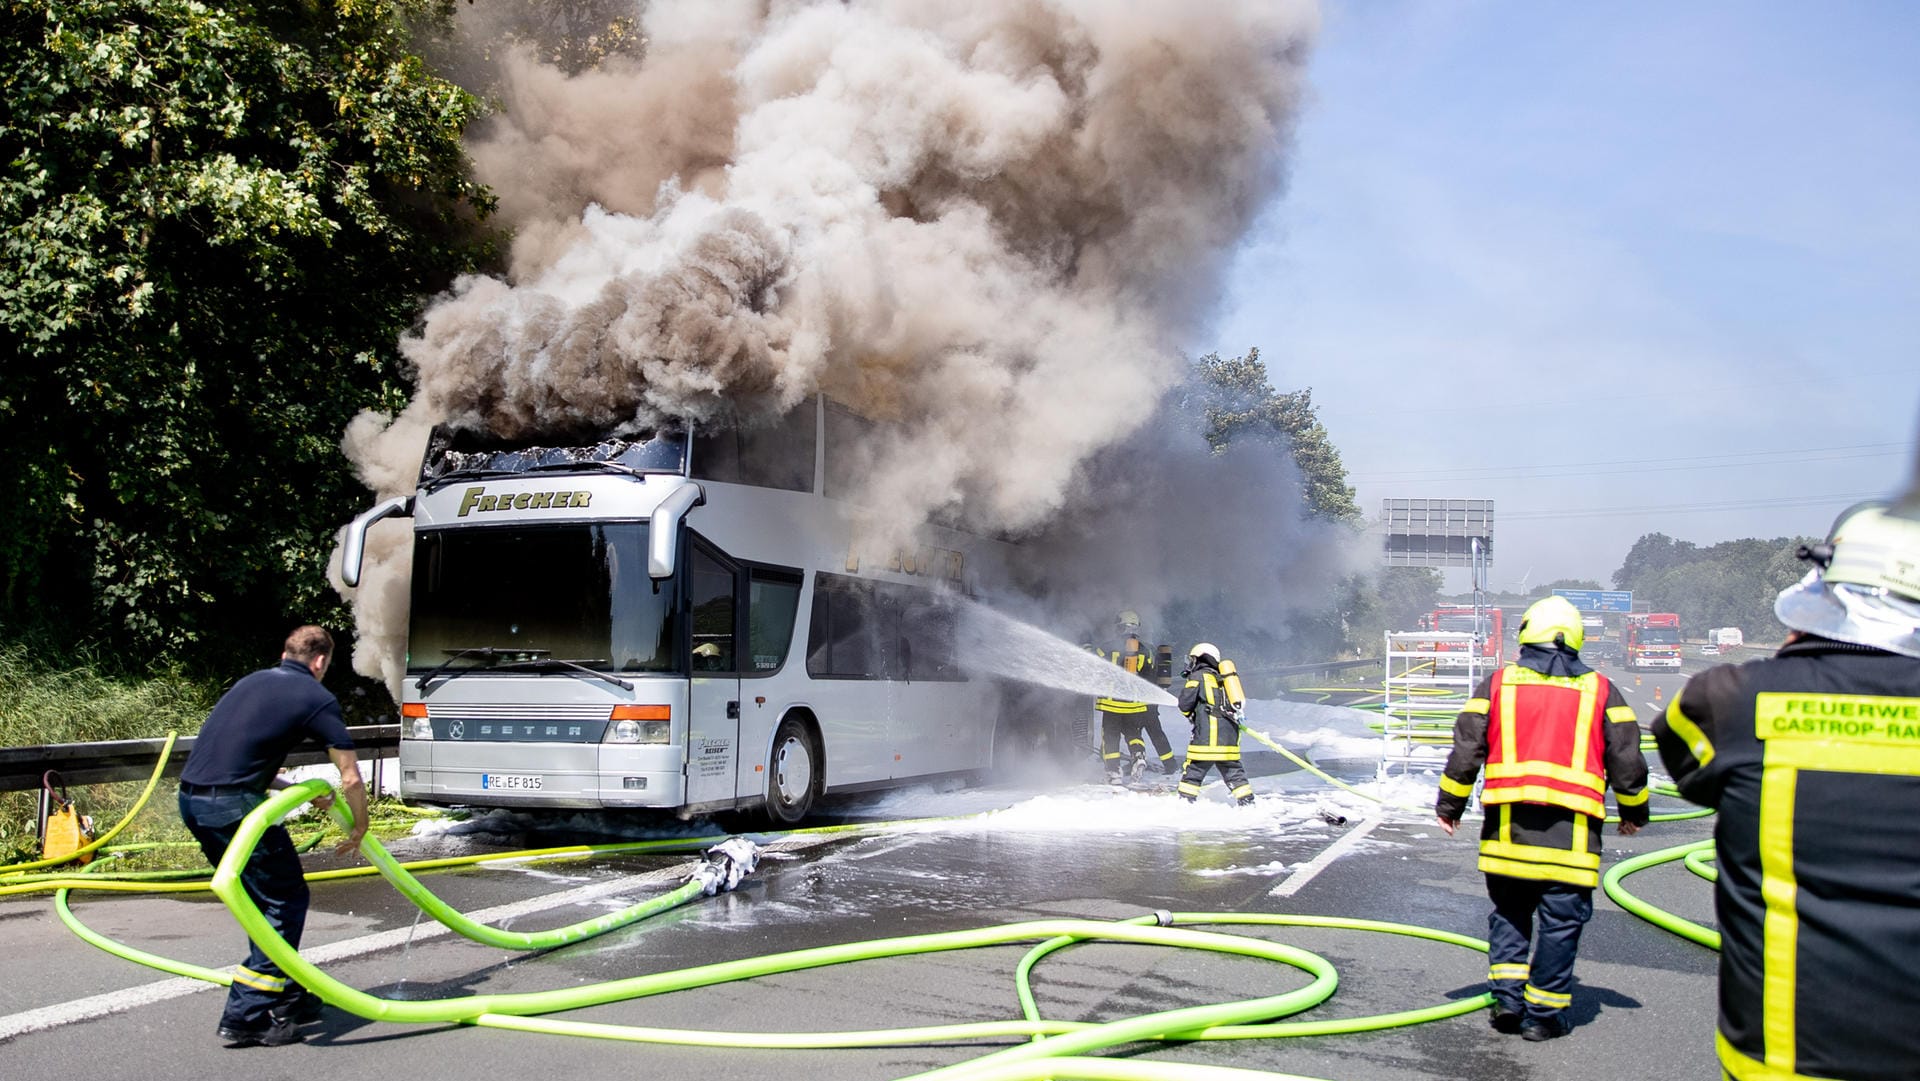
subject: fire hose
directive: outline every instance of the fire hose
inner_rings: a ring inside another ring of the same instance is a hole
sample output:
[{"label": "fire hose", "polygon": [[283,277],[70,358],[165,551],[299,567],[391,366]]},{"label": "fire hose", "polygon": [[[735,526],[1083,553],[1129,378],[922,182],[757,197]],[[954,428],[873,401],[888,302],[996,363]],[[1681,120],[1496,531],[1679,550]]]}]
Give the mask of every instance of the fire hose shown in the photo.
[{"label": "fire hose", "polygon": [[[1238,913],[1154,913],[1129,920],[1051,919],[813,948],[557,990],[425,1000],[390,1000],[347,986],[307,960],[274,931],[240,885],[239,873],[264,831],[300,805],[331,790],[324,780],[309,780],[275,793],[245,819],[210,885],[255,942],[289,975],[331,1005],[364,1018],[403,1023],[449,1023],[629,1041],[740,1048],[843,1048],[1023,1038],[1027,1041],[923,1076],[979,1081],[1040,1076],[1205,1081],[1289,1075],[1172,1063],[1129,1062],[1088,1056],[1094,1052],[1141,1041],[1245,1039],[1360,1032],[1418,1023],[1483,1010],[1491,1001],[1485,993],[1425,1007],[1363,1017],[1302,1021],[1284,1020],[1328,1000],[1338,982],[1331,963],[1304,949],[1255,937],[1195,929],[1207,925],[1289,926],[1397,934],[1485,951],[1487,944],[1471,937],[1409,925],[1333,917]],[[798,1033],[673,1030],[577,1021],[540,1015],[757,977],[866,960],[1004,945],[1037,940],[1016,971],[1020,1019],[847,1032]],[[1175,1009],[1107,1022],[1072,1022],[1042,1017],[1029,980],[1040,959],[1063,948],[1096,941],[1171,946],[1263,959],[1298,969],[1310,977],[1306,987],[1236,1001]],[[626,910],[547,932],[505,932],[470,921],[433,895],[371,835],[360,846],[373,868],[425,913],[471,939],[509,948],[540,949],[605,933],[737,883],[751,868],[751,844],[740,837],[731,853],[722,844],[681,888]],[[87,873],[62,882],[56,901],[61,917],[87,942],[129,960],[215,983],[229,983],[228,974],[158,957],[106,938],[82,925],[67,902],[69,889],[94,887]],[[330,812],[343,826],[350,820],[342,800]]]}]

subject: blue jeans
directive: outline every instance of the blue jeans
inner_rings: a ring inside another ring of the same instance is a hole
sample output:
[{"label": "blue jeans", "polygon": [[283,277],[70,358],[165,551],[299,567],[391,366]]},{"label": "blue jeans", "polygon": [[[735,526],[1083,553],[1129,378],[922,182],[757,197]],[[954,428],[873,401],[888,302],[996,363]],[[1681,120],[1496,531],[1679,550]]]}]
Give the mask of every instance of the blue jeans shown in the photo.
[{"label": "blue jeans", "polygon": [[[246,893],[260,909],[271,926],[294,947],[299,947],[311,896],[291,837],[282,826],[274,825],[265,831],[239,876]],[[246,960],[235,970],[220,1026],[256,1032],[269,1028],[278,1009],[291,1006],[302,991],[256,944],[252,944]],[[227,788],[214,792],[188,792],[183,786],[178,802],[181,818],[212,865],[218,866],[246,814],[265,801],[266,794]]]},{"label": "blue jeans", "polygon": [[[1543,1021],[1552,1019],[1570,1005],[1574,963],[1582,930],[1592,915],[1592,888],[1547,881],[1536,881],[1488,873],[1487,890],[1494,907],[1489,917],[1490,989],[1498,1005]],[[1537,915],[1538,943],[1533,942]]]}]

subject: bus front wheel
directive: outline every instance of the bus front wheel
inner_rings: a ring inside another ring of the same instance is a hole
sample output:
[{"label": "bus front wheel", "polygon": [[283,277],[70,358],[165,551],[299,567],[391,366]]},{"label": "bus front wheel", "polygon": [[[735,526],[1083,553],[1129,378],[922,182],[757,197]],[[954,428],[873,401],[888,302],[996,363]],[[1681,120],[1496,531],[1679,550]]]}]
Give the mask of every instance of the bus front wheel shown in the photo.
[{"label": "bus front wheel", "polygon": [[802,820],[811,809],[817,784],[818,768],[814,746],[806,726],[800,720],[790,717],[782,721],[773,742],[766,799],[767,814],[776,825],[793,825]]}]

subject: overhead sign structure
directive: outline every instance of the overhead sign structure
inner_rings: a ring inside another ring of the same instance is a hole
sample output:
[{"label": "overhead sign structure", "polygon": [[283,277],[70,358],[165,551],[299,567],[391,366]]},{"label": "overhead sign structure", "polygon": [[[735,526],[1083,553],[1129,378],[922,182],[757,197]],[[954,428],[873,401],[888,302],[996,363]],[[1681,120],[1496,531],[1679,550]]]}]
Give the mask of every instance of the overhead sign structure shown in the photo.
[{"label": "overhead sign structure", "polygon": [[1589,590],[1577,589],[1554,589],[1552,594],[1566,598],[1577,609],[1584,612],[1599,612],[1630,613],[1632,609],[1632,591]]},{"label": "overhead sign structure", "polygon": [[1446,567],[1486,567],[1492,560],[1493,500],[1465,499],[1389,499],[1383,501],[1384,558],[1387,566]]}]

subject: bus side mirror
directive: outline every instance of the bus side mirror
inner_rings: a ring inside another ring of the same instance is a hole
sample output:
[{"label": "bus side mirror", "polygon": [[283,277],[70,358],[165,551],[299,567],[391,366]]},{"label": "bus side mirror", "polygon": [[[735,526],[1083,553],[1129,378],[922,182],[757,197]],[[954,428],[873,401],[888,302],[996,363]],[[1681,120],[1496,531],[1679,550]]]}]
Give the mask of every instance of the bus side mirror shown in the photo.
[{"label": "bus side mirror", "polygon": [[649,517],[648,554],[648,572],[651,579],[658,580],[667,579],[673,575],[676,563],[679,526],[685,515],[692,507],[705,504],[704,492],[697,483],[685,482],[661,500]]},{"label": "bus side mirror", "polygon": [[397,496],[382,502],[358,516],[346,527],[343,538],[341,572],[342,581],[349,587],[357,587],[360,583],[366,535],[369,528],[376,522],[390,516],[411,516],[413,503],[412,496]]}]

